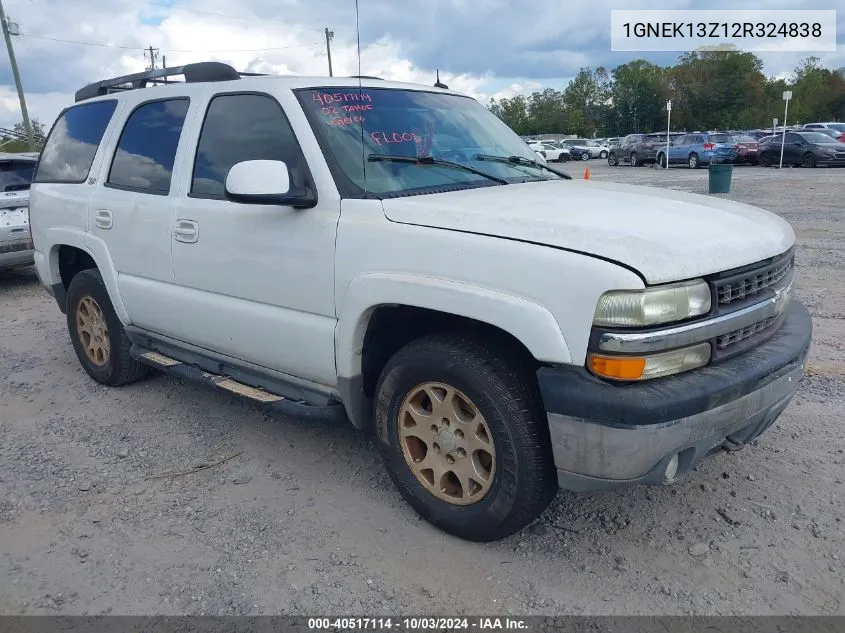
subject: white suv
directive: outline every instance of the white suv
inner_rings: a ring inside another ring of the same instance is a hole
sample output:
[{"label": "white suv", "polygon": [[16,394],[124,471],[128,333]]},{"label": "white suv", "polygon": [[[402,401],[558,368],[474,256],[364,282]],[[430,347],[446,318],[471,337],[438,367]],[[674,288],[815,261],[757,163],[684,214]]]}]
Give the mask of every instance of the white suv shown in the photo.
[{"label": "white suv", "polygon": [[[66,315],[71,342],[84,369],[94,380],[113,387],[140,379],[148,367],[205,382],[286,414],[316,420],[347,420],[357,428],[373,428],[387,469],[402,495],[431,524],[465,538],[487,542],[513,533],[537,518],[560,487],[587,492],[621,485],[671,483],[720,448],[746,444],[774,422],[796,391],[811,340],[811,317],[792,296],[794,233],[785,220],[752,206],[674,191],[572,179],[543,163],[508,127],[476,101],[448,90],[362,78],[247,77],[222,64],[205,63],[108,80],[83,88],[51,129],[32,188],[32,226],[37,272]],[[144,88],[151,80],[179,71],[186,81]]]}]

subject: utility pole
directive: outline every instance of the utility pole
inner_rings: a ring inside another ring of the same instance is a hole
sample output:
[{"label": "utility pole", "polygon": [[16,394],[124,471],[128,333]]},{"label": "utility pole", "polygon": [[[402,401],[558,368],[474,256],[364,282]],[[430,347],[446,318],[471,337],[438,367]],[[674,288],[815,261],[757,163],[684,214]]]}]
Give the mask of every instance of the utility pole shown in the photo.
[{"label": "utility pole", "polygon": [[17,65],[10,34],[9,23],[2,5],[2,0],[0,0],[0,21],[2,21],[2,29],[6,44],[13,74],[19,98],[24,127],[26,131],[29,150],[33,152],[37,151],[35,147],[33,132],[27,109],[24,92]]},{"label": "utility pole", "polygon": [[330,42],[334,35],[332,30],[331,32],[327,26],[325,29],[326,46],[328,59],[329,72],[329,76],[333,77],[332,61],[331,54]]},{"label": "utility pole", "polygon": [[150,46],[145,52],[145,59],[148,52],[149,53],[150,61],[150,65],[148,70],[156,70],[156,62],[158,55],[159,49]]}]

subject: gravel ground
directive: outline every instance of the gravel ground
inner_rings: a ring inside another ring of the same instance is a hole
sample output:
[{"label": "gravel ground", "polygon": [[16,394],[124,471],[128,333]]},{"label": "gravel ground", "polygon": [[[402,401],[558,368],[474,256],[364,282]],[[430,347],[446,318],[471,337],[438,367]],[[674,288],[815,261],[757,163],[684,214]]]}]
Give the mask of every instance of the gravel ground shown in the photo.
[{"label": "gravel ground", "polygon": [[[64,318],[30,271],[0,274],[0,575],[0,614],[413,614],[845,614],[845,509],[843,415],[845,411],[845,297],[842,204],[845,170],[736,168],[730,198],[760,205],[789,219],[798,234],[798,295],[811,308],[816,328],[810,369],[792,405],[758,443],[740,452],[715,456],[674,487],[642,488],[582,496],[562,492],[541,520],[524,532],[494,544],[471,544],[442,534],[417,518],[396,493],[380,464],[371,438],[347,427],[315,426],[264,413],[246,403],[161,375],[123,389],[101,388],[84,374],[69,343]],[[593,179],[644,183],[705,193],[706,170],[610,167],[598,160],[563,166],[579,178],[588,165]],[[195,469],[191,474],[154,478]]]}]

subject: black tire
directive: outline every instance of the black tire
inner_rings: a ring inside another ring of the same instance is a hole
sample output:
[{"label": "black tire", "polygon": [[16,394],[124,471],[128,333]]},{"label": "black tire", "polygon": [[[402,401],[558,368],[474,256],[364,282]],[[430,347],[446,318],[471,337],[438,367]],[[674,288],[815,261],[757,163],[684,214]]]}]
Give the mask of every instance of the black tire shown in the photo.
[{"label": "black tire", "polygon": [[607,157],[608,153],[607,151],[601,151],[599,157],[600,159],[604,159]]},{"label": "black tire", "polygon": [[[464,539],[480,542],[494,541],[518,532],[536,519],[553,499],[558,489],[546,417],[532,372],[517,354],[460,333],[437,333],[412,341],[393,356],[382,371],[376,390],[375,425],[379,448],[388,472],[401,494],[420,516],[441,530]],[[484,418],[489,428],[496,456],[496,465],[488,491],[475,502],[468,505],[457,505],[440,499],[422,485],[407,463],[400,442],[398,426],[400,408],[405,397],[421,384],[429,381],[448,384],[466,395]]]},{"label": "black tire", "polygon": [[640,165],[638,156],[636,152],[632,152],[630,155],[630,163],[632,167],[636,167]]},{"label": "black tire", "polygon": [[666,168],[666,157],[664,153],[659,153],[657,156],[657,162],[660,167],[665,168]]},{"label": "black tire", "polygon": [[806,168],[816,168],[816,157],[810,152],[808,152],[803,155],[802,160],[802,166]]},{"label": "black tire", "polygon": [[582,161],[586,161],[590,159],[591,158],[591,154],[588,152],[584,152],[583,154],[582,152],[581,159]]},{"label": "black tire", "polygon": [[619,163],[618,158],[615,152],[610,152],[607,158],[608,164],[610,166],[618,166]]},{"label": "black tire", "polygon": [[700,162],[699,158],[697,154],[693,152],[689,155],[688,160],[688,164],[691,169],[695,169],[700,167]]},{"label": "black tire", "polygon": [[759,157],[759,164],[763,167],[772,167],[772,158],[770,154],[764,151]]},{"label": "black tire", "polygon": [[[95,269],[87,269],[75,275],[69,285],[66,310],[69,335],[78,359],[88,375],[99,383],[110,386],[119,386],[131,383],[141,379],[148,373],[148,367],[130,357],[130,343],[122,324],[116,314],[99,271]],[[86,352],[77,321],[77,312],[82,301],[87,298],[94,301],[101,311],[107,327],[107,335],[109,343],[109,354],[103,365],[92,361]]]}]

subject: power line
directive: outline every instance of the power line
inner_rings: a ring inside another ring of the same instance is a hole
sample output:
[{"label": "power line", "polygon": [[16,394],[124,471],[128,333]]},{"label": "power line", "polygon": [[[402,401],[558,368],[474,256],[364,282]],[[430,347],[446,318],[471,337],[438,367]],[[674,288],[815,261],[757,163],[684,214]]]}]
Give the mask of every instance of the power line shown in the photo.
[{"label": "power line", "polygon": [[[280,47],[272,47],[252,49],[233,49],[211,50],[195,50],[166,48],[165,50],[172,53],[228,53],[251,52],[261,52],[302,48],[314,46],[324,46],[324,42],[313,42],[315,43],[293,45]],[[110,44],[94,42],[62,39],[49,36],[22,33],[20,36],[70,44],[94,46],[109,48],[117,48],[137,51],[142,50],[147,51],[149,47],[139,46],[129,46],[118,44]]]}]

